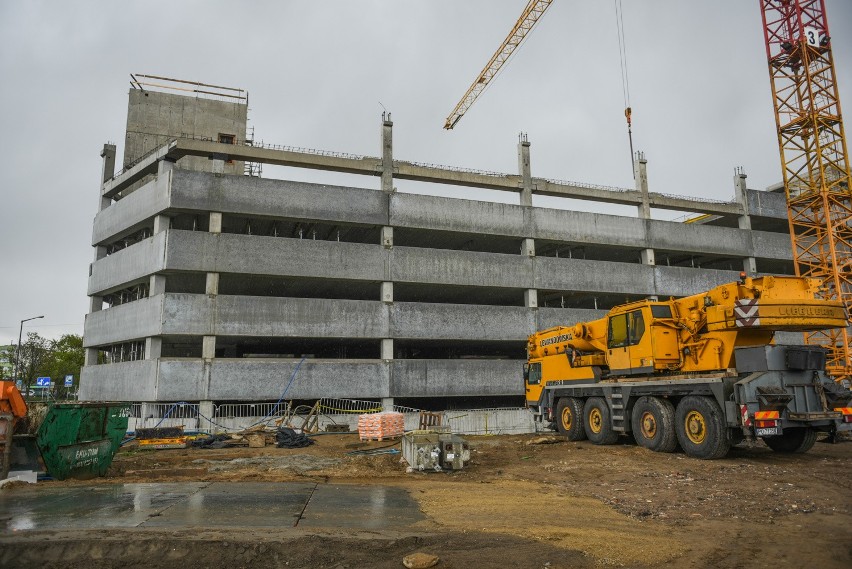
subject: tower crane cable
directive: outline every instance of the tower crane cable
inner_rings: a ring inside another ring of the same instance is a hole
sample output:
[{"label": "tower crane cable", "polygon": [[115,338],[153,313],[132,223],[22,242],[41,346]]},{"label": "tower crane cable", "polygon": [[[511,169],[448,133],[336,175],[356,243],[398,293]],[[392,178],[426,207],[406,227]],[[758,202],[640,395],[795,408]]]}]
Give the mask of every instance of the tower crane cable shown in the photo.
[{"label": "tower crane cable", "polygon": [[526,7],[509,34],[471,85],[445,121],[444,129],[452,129],[502,69],[504,65],[522,43],[547,9],[551,4],[553,0],[529,0]]},{"label": "tower crane cable", "polygon": [[624,112],[627,123],[628,134],[630,150],[630,158],[631,170],[635,179],[635,172],[633,166],[634,152],[632,136],[632,109],[630,103],[629,83],[626,42],[623,20],[623,9],[621,0],[614,0],[615,14],[618,37],[620,64],[623,96],[625,108]]}]

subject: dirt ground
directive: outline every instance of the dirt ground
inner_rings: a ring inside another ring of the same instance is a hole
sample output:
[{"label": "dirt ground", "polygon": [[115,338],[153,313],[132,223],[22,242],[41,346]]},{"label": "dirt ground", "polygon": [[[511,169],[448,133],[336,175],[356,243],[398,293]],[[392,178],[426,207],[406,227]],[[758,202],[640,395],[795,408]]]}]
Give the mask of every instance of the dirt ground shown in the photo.
[{"label": "dirt ground", "polygon": [[[420,550],[440,556],[440,567],[744,567],[765,566],[831,568],[852,567],[852,442],[819,443],[807,455],[778,455],[762,445],[735,447],[725,460],[697,461],[680,453],[656,454],[628,442],[605,447],[540,435],[466,437],[472,446],[472,460],[466,469],[451,473],[407,473],[399,455],[349,455],[348,451],[400,446],[391,442],[360,442],[354,434],[316,436],[314,445],[302,449],[250,448],[158,450],[122,449],[105,479],[45,483],[59,485],[128,482],[205,481],[324,481],[338,483],[393,485],[407,489],[428,519],[405,535],[376,535],[369,532],[291,533],[285,538],[245,531],[197,530],[162,533],[138,530],[102,532],[99,536],[66,534],[16,542],[16,565],[51,567],[113,567],[120,558],[122,567],[185,567],[191,558],[193,566],[238,568],[255,566],[328,568],[401,567],[404,555]],[[86,557],[78,566],[68,560]]]}]

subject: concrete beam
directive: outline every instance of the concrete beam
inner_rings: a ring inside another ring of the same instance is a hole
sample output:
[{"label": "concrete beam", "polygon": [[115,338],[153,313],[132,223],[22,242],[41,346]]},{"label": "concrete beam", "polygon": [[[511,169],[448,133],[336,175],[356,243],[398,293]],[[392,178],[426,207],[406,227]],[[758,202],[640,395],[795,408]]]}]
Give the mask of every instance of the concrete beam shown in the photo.
[{"label": "concrete beam", "polygon": [[159,295],[87,314],[85,318],[84,329],[84,347],[92,347],[136,340],[151,336],[157,336],[161,335],[163,312],[163,296]]},{"label": "concrete beam", "polygon": [[177,147],[177,142],[173,141],[150,153],[135,164],[111,179],[103,183],[101,193],[102,197],[112,198],[123,190],[129,187],[149,175],[156,174],[158,170],[158,162],[169,156],[172,151]]},{"label": "concrete beam", "polygon": [[84,366],[81,372],[79,395],[81,401],[93,400],[104,401],[157,401],[157,368],[158,362],[154,360],[138,360],[140,361]]},{"label": "concrete beam", "polygon": [[165,295],[165,301],[163,306],[162,335],[247,336],[318,338],[369,338],[378,339],[390,337],[388,307],[380,301],[368,301],[240,296],[221,295],[215,296],[170,293]]},{"label": "concrete beam", "polygon": [[479,396],[523,395],[522,372],[523,360],[394,360],[392,364],[392,378],[391,395],[395,397],[438,397],[469,396],[474,393]]},{"label": "concrete beam", "polygon": [[533,310],[522,307],[421,303],[403,303],[397,302],[390,309],[390,337],[398,339],[445,339],[499,341],[524,341],[535,329],[535,315]]},{"label": "concrete beam", "polygon": [[88,296],[102,296],[110,292],[124,288],[132,283],[148,280],[149,275],[163,271],[165,267],[166,246],[168,231],[155,235],[92,263],[87,292]]},{"label": "concrete beam", "polygon": [[[227,159],[376,176],[382,173],[382,159],[375,157],[350,157],[329,153],[300,152],[282,149],[273,149],[186,139],[176,139],[153,152],[128,170],[105,183],[101,194],[105,197],[112,197],[146,175],[157,173],[157,162],[165,158],[175,161],[185,156],[202,156],[225,155]],[[523,184],[521,176],[424,165],[405,161],[393,161],[394,178],[436,183],[519,192]],[[638,205],[642,203],[642,197],[638,191],[533,178],[534,193],[617,204]],[[649,197],[650,205],[655,208],[702,213],[740,215],[742,210],[738,203],[708,202],[668,195],[651,193]]]},{"label": "concrete beam", "polygon": [[92,241],[93,246],[110,242],[137,231],[151,224],[151,219],[167,210],[170,206],[170,194],[167,179],[156,178],[97,214],[94,221]]},{"label": "concrete beam", "polygon": [[537,257],[534,288],[541,290],[583,291],[631,295],[655,295],[654,278],[654,267],[646,265],[547,257]]},{"label": "concrete beam", "polygon": [[[288,399],[316,399],[330,396],[344,398],[376,398],[389,397],[390,371],[389,364],[380,360],[312,360],[308,359],[301,365],[287,394]],[[299,361],[295,359],[217,359],[210,363],[209,387],[204,385],[202,398],[217,400],[275,400],[280,397]],[[172,361],[161,360],[161,376],[157,393],[164,400],[178,400],[200,392],[193,390],[193,376],[200,382],[203,376],[200,362],[191,370]]]},{"label": "concrete beam", "polygon": [[533,259],[516,255],[463,251],[428,249],[409,247],[395,247],[391,253],[392,280],[398,282],[426,283],[526,289],[536,288],[533,284]]},{"label": "concrete beam", "polygon": [[396,227],[415,228],[492,235],[523,237],[531,237],[529,227],[525,224],[523,207],[509,204],[401,193],[391,196],[389,204],[389,223]]},{"label": "concrete beam", "polygon": [[778,219],[788,219],[788,213],[786,197],[785,192],[771,192],[748,189],[746,193],[749,214],[753,217],[764,217]]},{"label": "concrete beam", "polygon": [[167,268],[173,270],[264,275],[329,278],[348,280],[387,281],[392,280],[385,275],[387,252],[382,246],[332,241],[255,236],[185,231],[171,229],[167,233],[170,237],[165,255]]},{"label": "concrete beam", "polygon": [[377,190],[242,176],[215,176],[211,173],[175,170],[172,177],[169,207],[181,210],[210,211],[211,209],[228,214],[267,216],[277,214],[284,218],[343,222],[370,225],[388,225],[388,196]]}]

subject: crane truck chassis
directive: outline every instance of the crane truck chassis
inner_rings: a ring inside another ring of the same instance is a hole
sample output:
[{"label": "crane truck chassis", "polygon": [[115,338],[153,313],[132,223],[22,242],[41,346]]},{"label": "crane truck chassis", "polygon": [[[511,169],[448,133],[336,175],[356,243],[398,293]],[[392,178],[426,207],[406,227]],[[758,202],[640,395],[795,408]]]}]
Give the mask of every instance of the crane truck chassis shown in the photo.
[{"label": "crane truck chassis", "polygon": [[848,326],[849,320],[842,303],[815,298],[817,281],[796,277],[745,278],[691,297],[662,301],[646,300],[614,307],[605,318],[569,327],[554,327],[529,336],[524,378],[527,405],[538,422],[545,423],[572,441],[587,439],[599,445],[614,444],[620,435],[631,433],[639,445],[657,452],[673,452],[679,445],[688,456],[701,459],[723,458],[733,444],[761,437],[773,451],[787,453],[807,452],[814,444],[820,431],[835,437],[839,432],[852,431],[852,393],[847,387],[836,383],[825,372],[826,350],[815,346],[774,345],[774,333],[779,330],[802,331]]}]

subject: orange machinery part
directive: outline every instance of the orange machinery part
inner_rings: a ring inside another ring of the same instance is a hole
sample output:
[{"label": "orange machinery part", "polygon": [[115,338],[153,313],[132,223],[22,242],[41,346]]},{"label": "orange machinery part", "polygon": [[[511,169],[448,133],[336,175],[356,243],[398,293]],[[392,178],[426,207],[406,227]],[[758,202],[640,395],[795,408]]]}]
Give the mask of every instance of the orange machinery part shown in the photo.
[{"label": "orange machinery part", "polygon": [[0,413],[11,413],[16,419],[20,419],[26,417],[27,411],[27,406],[20,392],[13,381],[0,381]]}]

